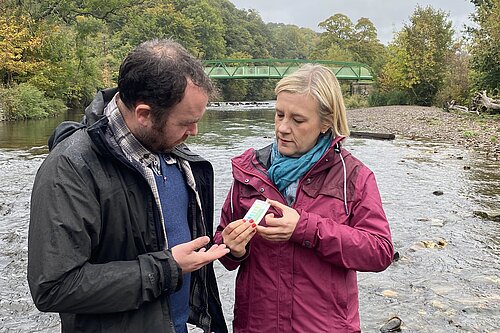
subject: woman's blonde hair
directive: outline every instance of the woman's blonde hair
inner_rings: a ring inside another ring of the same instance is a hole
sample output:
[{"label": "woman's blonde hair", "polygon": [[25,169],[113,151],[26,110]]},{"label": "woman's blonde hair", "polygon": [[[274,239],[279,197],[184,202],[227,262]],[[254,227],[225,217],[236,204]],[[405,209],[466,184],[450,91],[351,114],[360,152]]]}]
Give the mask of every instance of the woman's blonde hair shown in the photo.
[{"label": "woman's blonde hair", "polygon": [[275,87],[275,94],[277,95],[281,92],[285,92],[301,94],[309,94],[317,100],[319,105],[319,113],[322,123],[327,124],[332,130],[334,136],[349,136],[349,130],[344,102],[339,82],[331,70],[324,66],[319,64],[304,64],[296,71],[280,80]]}]

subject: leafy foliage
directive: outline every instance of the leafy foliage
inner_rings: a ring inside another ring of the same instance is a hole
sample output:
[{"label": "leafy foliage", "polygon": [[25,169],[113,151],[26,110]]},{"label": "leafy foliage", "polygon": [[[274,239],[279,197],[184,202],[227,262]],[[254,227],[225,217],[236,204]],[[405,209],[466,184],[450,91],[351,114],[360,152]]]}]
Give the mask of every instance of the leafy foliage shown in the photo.
[{"label": "leafy foliage", "polygon": [[463,105],[468,105],[470,96],[471,85],[469,77],[470,69],[470,59],[471,57],[467,50],[466,45],[462,42],[456,42],[452,47],[451,51],[448,55],[446,60],[447,68],[443,80],[443,84],[435,97],[435,105],[443,106],[445,102],[450,102],[454,100],[456,104]]},{"label": "leafy foliage", "polygon": [[409,97],[406,92],[398,90],[385,91],[377,90],[369,95],[368,100],[368,104],[371,106],[399,105],[405,105],[409,104]]},{"label": "leafy foliage", "polygon": [[318,41],[318,34],[310,29],[297,27],[299,26],[272,23],[268,23],[266,27],[270,30],[271,36],[271,44],[269,48],[269,51],[272,57],[283,59],[307,59],[314,48]]},{"label": "leafy foliage", "polygon": [[60,100],[48,98],[44,96],[44,93],[29,83],[22,83],[15,86],[10,89],[0,88],[0,109],[2,109],[5,117],[11,120],[17,120],[38,118],[42,118],[53,115],[65,110],[66,108]]},{"label": "leafy foliage", "polygon": [[[378,41],[376,28],[370,20],[362,17],[355,21],[338,12],[318,24],[324,32],[318,33],[310,29],[279,23],[264,23],[258,12],[251,9],[238,9],[228,0],[84,0],[1,0],[0,5],[0,103],[3,109],[19,112],[19,118],[48,116],[53,111],[65,109],[52,102],[57,100],[72,108],[85,106],[96,90],[115,85],[119,66],[125,55],[138,44],[152,38],[175,38],[191,52],[201,59],[232,58],[268,58],[313,59],[361,62],[370,65],[378,79],[378,89],[370,98],[370,103],[416,103],[426,105],[444,100],[451,96],[458,101],[465,101],[470,87],[467,73],[472,70],[472,84],[477,88],[498,91],[499,63],[499,0],[472,0],[477,9],[474,18],[478,26],[470,29],[472,58],[464,45],[452,47],[452,29],[446,15],[429,7],[416,9],[408,24],[395,37],[387,48]],[[223,80],[216,83],[224,100],[266,100],[274,98],[273,90],[276,80]],[[367,100],[352,98],[353,105],[362,105]],[[31,106],[28,111],[17,104],[21,100]]]},{"label": "leafy foliage", "polygon": [[376,76],[382,64],[385,62],[385,48],[379,41],[377,35],[377,30],[371,21],[367,18],[361,17],[355,24],[344,14],[337,13],[318,24],[319,26],[327,31],[320,35],[320,40],[317,46],[311,54],[311,59],[317,59],[341,61],[354,61],[367,64],[373,68]]},{"label": "leafy foliage", "polygon": [[396,36],[395,40],[389,45],[389,59],[382,71],[380,82],[383,91],[395,90],[405,92],[410,98],[410,102],[420,105],[432,105],[435,96],[443,84],[444,77],[447,69],[446,62],[451,49],[453,31],[447,14],[439,10],[435,10],[431,7],[424,8],[417,6],[410,20]]},{"label": "leafy foliage", "polygon": [[15,16],[2,12],[0,16],[0,74],[5,85],[10,86],[16,77],[21,79],[32,74],[35,70],[43,65],[44,61],[34,57],[34,52],[42,43],[42,37],[35,31],[32,28],[34,22],[26,16]]},{"label": "leafy foliage", "polygon": [[474,86],[478,90],[486,90],[495,95],[500,94],[500,0],[472,0],[476,7],[476,11],[473,19],[478,27],[470,27],[469,31],[472,37],[472,57],[471,66],[473,70],[472,77]]}]

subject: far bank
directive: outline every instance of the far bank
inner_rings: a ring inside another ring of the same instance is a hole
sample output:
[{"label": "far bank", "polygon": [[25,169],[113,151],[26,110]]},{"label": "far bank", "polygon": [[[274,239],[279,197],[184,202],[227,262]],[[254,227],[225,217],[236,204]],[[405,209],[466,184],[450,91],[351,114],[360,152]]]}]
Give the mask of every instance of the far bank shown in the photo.
[{"label": "far bank", "polygon": [[435,107],[393,105],[389,106],[371,107],[348,110],[348,118],[352,131],[365,131],[385,133],[389,133],[413,139],[425,139],[453,144],[459,147],[474,149],[496,160],[500,160],[500,115],[479,115],[472,113],[465,113],[447,112],[442,109]]}]

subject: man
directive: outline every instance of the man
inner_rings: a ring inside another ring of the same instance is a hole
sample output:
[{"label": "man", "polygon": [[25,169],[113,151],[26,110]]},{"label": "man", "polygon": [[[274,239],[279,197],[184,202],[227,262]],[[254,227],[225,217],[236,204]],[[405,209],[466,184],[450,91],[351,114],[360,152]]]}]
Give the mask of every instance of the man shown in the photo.
[{"label": "man", "polygon": [[183,143],[189,135],[197,135],[197,124],[203,115],[213,87],[201,64],[179,44],[170,40],[156,40],[142,43],[128,55],[120,67],[117,90],[101,91],[85,112],[84,125],[62,123],[48,142],[52,150],[38,171],[32,193],[28,256],[28,281],[35,304],[41,311],[60,312],[62,332],[187,332],[187,322],[193,323],[207,332],[227,332],[219,298],[212,262],[230,251],[224,245],[205,247],[211,240],[213,225],[213,169],[209,162],[192,153]]}]

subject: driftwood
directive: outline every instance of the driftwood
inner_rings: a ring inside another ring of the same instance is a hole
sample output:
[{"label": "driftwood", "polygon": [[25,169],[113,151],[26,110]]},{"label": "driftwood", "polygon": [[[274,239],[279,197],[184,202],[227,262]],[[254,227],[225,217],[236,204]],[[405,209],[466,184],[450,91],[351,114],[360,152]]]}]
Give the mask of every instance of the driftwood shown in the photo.
[{"label": "driftwood", "polygon": [[391,140],[395,139],[395,135],[391,133],[379,133],[369,132],[351,131],[350,134],[351,137],[364,138],[372,139],[387,140]]},{"label": "driftwood", "polygon": [[455,110],[463,112],[473,112],[479,115],[480,111],[484,112],[488,110],[500,110],[500,100],[488,97],[485,90],[476,92],[472,99],[470,108],[460,105],[456,104],[455,100],[447,101],[444,104],[443,108],[447,111],[451,110]]},{"label": "driftwood", "polygon": [[447,111],[451,110],[455,110],[463,112],[473,112],[479,115],[479,111],[477,109],[473,110],[472,111],[472,107],[470,111],[468,107],[456,104],[455,100],[451,100],[450,102],[445,102],[444,107],[445,110]]},{"label": "driftwood", "polygon": [[486,111],[487,109],[496,110],[500,110],[500,100],[498,100],[488,97],[485,90],[476,93],[472,101],[472,104],[471,109],[481,110],[482,111]]}]

